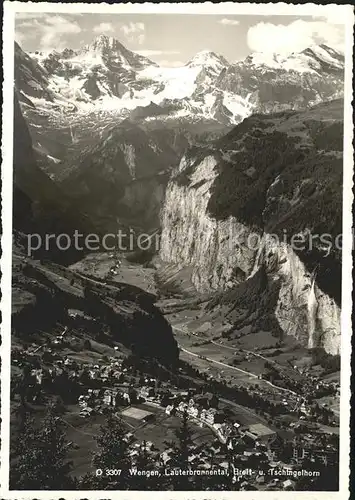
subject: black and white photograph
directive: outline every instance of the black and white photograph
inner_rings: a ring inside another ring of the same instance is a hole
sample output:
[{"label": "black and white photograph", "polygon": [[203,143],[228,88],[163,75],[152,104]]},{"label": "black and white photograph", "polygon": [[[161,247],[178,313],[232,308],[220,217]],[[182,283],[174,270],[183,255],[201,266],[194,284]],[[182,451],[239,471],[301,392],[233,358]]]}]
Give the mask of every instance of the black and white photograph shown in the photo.
[{"label": "black and white photograph", "polygon": [[350,386],[352,202],[352,35],[354,16],[352,5],[230,4],[72,4],[5,2],[2,197],[2,355],[1,494],[8,499],[92,498],[89,492],[101,492],[101,499],[124,492],[124,499],[187,492],[215,500],[250,491],[276,499],[284,492],[307,492],[310,500],[322,491],[330,499],[348,499]]}]

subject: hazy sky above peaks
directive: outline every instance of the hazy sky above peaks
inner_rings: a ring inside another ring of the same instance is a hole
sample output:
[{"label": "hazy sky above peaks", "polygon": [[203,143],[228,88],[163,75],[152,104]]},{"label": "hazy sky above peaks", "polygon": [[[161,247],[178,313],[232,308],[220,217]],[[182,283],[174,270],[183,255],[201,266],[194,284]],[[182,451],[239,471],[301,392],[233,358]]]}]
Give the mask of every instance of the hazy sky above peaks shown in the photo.
[{"label": "hazy sky above peaks", "polygon": [[344,42],[344,27],[336,9],[325,16],[284,16],[172,14],[107,14],[17,13],[15,39],[25,51],[64,49],[65,47],[77,49],[92,41],[95,36],[102,34],[114,37],[129,49],[138,52],[163,66],[179,66],[184,64],[201,50],[210,50],[223,55],[230,62],[242,59],[252,52],[274,52],[286,54],[303,50],[311,45],[325,43],[334,48],[342,50]]}]

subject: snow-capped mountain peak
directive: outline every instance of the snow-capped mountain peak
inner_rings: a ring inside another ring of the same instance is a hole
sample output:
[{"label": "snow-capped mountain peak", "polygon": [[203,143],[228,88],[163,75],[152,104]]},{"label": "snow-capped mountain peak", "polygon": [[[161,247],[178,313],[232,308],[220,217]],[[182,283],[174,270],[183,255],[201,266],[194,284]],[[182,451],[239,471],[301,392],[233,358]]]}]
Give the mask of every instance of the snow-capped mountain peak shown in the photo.
[{"label": "snow-capped mountain peak", "polygon": [[135,70],[139,70],[149,66],[157,66],[157,64],[145,57],[126,48],[120,41],[113,37],[101,34],[95,37],[91,43],[84,46],[82,50],[78,53],[86,57],[98,58],[102,57],[106,59],[109,58],[111,63],[124,65],[128,69],[129,67]]},{"label": "snow-capped mountain peak", "polygon": [[113,37],[101,34],[95,37],[92,42],[84,46],[84,51],[96,51],[100,52],[111,51],[121,51],[126,49],[118,40]]},{"label": "snow-capped mountain peak", "polygon": [[139,116],[151,118],[152,114],[166,119],[209,120],[214,120],[224,124],[236,124],[254,111],[265,112],[288,109],[298,109],[342,96],[344,57],[340,52],[325,45],[314,46],[299,53],[287,55],[260,53],[251,54],[243,60],[231,64],[221,55],[209,50],[200,51],[183,67],[161,67],[147,58],[129,50],[114,37],[101,35],[94,38],[92,42],[79,50],[67,49],[52,52],[48,55],[36,51],[31,57],[17,46],[15,53],[15,76],[17,88],[22,92],[21,100],[39,107],[53,108],[71,113],[107,110],[126,118],[137,107]]},{"label": "snow-capped mountain peak", "polygon": [[191,67],[198,66],[212,66],[210,67],[219,66],[224,67],[229,65],[228,61],[220,54],[216,54],[214,51],[204,50],[197,53],[186,65]]},{"label": "snow-capped mountain peak", "polygon": [[312,46],[300,52],[294,52],[288,55],[273,53],[254,52],[245,58],[244,61],[240,61],[236,64],[242,64],[251,66],[300,72],[318,72],[322,70],[332,71],[342,70],[344,67],[344,56],[339,52],[331,48],[324,44]]},{"label": "snow-capped mountain peak", "polygon": [[306,49],[300,53],[314,60],[321,66],[325,65],[332,66],[335,68],[342,69],[344,68],[344,54],[324,44],[318,45],[313,45]]}]

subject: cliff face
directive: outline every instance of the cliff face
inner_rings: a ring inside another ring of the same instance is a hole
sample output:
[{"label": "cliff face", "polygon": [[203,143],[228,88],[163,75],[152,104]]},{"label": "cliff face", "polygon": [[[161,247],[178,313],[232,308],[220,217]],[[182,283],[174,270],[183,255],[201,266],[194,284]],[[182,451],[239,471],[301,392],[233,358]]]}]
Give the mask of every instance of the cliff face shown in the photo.
[{"label": "cliff face", "polygon": [[177,155],[163,137],[157,134],[153,140],[144,130],[128,121],[110,129],[100,141],[86,148],[68,163],[66,174],[60,185],[77,206],[87,213],[96,226],[105,231],[116,231],[119,227],[131,225],[147,231],[152,227],[156,227],[159,222],[159,210],[168,176],[167,171],[178,163]]},{"label": "cliff face", "polygon": [[261,268],[265,269],[268,282],[277,286],[278,295],[273,314],[284,333],[295,336],[306,347],[322,346],[329,353],[338,355],[340,348],[340,252],[332,247],[327,255],[322,244],[315,242],[312,249],[292,246],[289,238],[295,234],[321,234],[325,231],[333,236],[341,232],[341,137],[342,131],[341,114],[342,102],[334,102],[303,113],[291,112],[268,116],[255,116],[248,119],[215,144],[214,149],[194,151],[184,157],[168,185],[162,217],[161,257],[164,261],[192,267],[192,280],[198,291],[224,290],[234,287],[253,276]]},{"label": "cliff face", "polygon": [[[191,182],[187,186],[180,185],[173,179],[168,185],[162,217],[162,223],[161,256],[163,260],[193,266],[192,280],[197,289],[201,291],[229,287],[234,282],[237,266],[242,280],[251,273],[254,265],[255,251],[248,249],[247,245],[237,245],[237,241],[241,242],[249,236],[250,229],[239,222],[233,217],[219,221],[209,215],[207,207],[211,194],[211,187],[217,174],[216,170],[217,160],[213,155],[209,155],[199,163],[191,178]],[[179,168],[182,173],[188,166],[190,162],[184,157]]]},{"label": "cliff face", "polygon": [[253,273],[264,264],[270,281],[276,281],[279,287],[278,299],[274,314],[282,330],[287,334],[295,336],[305,346],[309,348],[322,347],[330,354],[340,354],[340,309],[335,300],[321,290],[315,281],[315,276],[308,272],[305,265],[289,244],[281,243],[276,243],[273,237],[266,233],[262,238],[260,250],[256,256]]},{"label": "cliff face", "polygon": [[119,213],[121,219],[124,219],[127,225],[135,226],[139,220],[139,225],[149,231],[160,227],[160,210],[163,204],[165,195],[165,191],[168,180],[168,173],[162,173],[162,174],[143,179],[138,179],[125,186],[124,194],[120,201]]}]

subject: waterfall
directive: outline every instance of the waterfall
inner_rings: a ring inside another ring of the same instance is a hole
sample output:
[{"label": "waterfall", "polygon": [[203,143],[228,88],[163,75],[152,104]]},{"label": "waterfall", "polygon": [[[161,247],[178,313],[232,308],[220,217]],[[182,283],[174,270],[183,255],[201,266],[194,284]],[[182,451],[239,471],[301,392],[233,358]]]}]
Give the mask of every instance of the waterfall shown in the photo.
[{"label": "waterfall", "polygon": [[70,131],[72,143],[75,144],[78,142],[78,139],[77,139],[75,131],[73,133],[72,127],[70,124]]},{"label": "waterfall", "polygon": [[311,287],[309,292],[308,301],[308,330],[309,328],[308,335],[308,348],[312,348],[315,347],[315,339],[314,337],[316,325],[316,319],[318,306],[315,294],[315,276],[312,279]]}]

